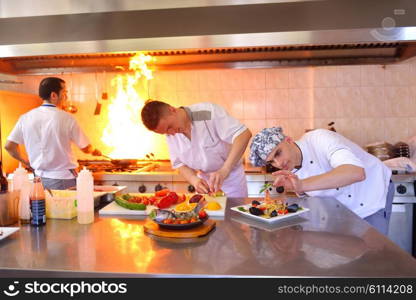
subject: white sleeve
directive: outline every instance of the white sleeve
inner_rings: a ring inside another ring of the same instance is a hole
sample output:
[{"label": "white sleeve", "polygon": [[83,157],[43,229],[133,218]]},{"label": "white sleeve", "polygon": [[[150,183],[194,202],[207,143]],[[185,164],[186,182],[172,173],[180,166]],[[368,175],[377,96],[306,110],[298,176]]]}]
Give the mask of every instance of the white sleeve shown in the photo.
[{"label": "white sleeve", "polygon": [[172,168],[175,169],[185,165],[180,159],[176,151],[177,147],[175,147],[174,142],[168,136],[167,138],[167,142],[169,151],[169,155],[171,163]]},{"label": "white sleeve", "polygon": [[318,149],[322,151],[321,154],[326,156],[327,159],[332,167],[335,168],[339,166],[348,164],[353,165],[364,168],[364,165],[360,159],[355,155],[350,147],[344,142],[343,137],[336,133],[331,131],[325,130],[320,130],[318,135],[316,135],[314,143],[316,143],[319,145]]},{"label": "white sleeve", "polygon": [[90,144],[90,142],[88,138],[84,133],[80,127],[75,119],[72,119],[71,132],[70,131],[71,140],[81,149],[85,148],[86,147]]},{"label": "white sleeve", "polygon": [[225,109],[218,105],[212,103],[212,115],[211,117],[212,123],[220,139],[230,144],[231,144],[235,141],[233,140],[248,128],[238,120],[228,114]]},{"label": "white sleeve", "polygon": [[22,128],[22,124],[21,117],[20,117],[17,122],[15,126],[12,130],[7,139],[8,140],[17,144],[24,144],[23,132]]}]

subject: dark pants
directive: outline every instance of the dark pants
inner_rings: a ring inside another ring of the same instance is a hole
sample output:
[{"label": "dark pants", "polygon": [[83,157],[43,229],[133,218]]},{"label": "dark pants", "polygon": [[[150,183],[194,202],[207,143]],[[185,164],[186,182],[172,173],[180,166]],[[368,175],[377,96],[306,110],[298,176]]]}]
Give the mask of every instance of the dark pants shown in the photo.
[{"label": "dark pants", "polygon": [[371,225],[377,229],[377,230],[385,235],[387,235],[392,208],[392,204],[394,193],[394,185],[392,181],[390,181],[390,182],[386,199],[386,203],[385,208],[381,209],[375,213],[363,219],[366,221]]},{"label": "dark pants", "polygon": [[44,178],[45,177],[41,178],[44,188],[47,188],[53,190],[63,190],[76,186],[76,179],[60,179]]}]

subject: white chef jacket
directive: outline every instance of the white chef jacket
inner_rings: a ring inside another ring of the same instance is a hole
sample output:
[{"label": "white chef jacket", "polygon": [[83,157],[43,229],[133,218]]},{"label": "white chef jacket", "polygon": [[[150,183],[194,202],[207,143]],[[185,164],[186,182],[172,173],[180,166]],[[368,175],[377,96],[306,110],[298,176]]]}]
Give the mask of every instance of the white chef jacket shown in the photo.
[{"label": "white chef jacket", "polygon": [[364,168],[365,170],[366,179],[347,186],[332,189],[306,192],[307,195],[321,197],[334,197],[355,213],[362,218],[369,216],[381,209],[385,207],[387,194],[391,176],[391,170],[382,163],[379,159],[365,151],[356,144],[335,132],[323,129],[317,129],[304,134],[302,138],[296,142],[302,153],[302,165],[300,169],[293,172],[301,179],[322,174],[328,172],[341,165],[349,164]]},{"label": "white chef jacket", "polygon": [[47,178],[60,179],[71,179],[75,177],[69,170],[77,167],[78,165],[71,148],[71,142],[75,143],[79,148],[84,148],[90,144],[89,140],[83,132],[74,118],[68,113],[58,108],[52,104],[43,104],[21,116],[9,136],[8,140],[25,146],[31,166],[35,171],[38,176]]},{"label": "white chef jacket", "polygon": [[[229,115],[222,107],[212,103],[199,103],[184,107],[192,121],[191,140],[181,133],[167,136],[167,141],[169,148],[171,162],[173,168],[178,168],[185,165],[195,170],[201,171],[199,175],[206,180],[209,178],[209,173],[219,170],[223,165],[229,154],[233,140],[248,128],[234,118]],[[222,189],[228,197],[248,197],[247,185],[243,166],[241,162],[237,163],[223,183]]]}]

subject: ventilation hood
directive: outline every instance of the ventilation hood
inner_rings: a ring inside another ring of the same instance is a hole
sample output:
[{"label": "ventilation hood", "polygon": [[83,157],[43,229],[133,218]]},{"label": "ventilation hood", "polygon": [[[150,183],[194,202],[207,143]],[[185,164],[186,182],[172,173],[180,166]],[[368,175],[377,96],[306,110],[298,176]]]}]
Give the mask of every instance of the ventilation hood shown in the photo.
[{"label": "ventilation hood", "polygon": [[58,1],[36,0],[0,0],[0,72],[14,74],[56,73],[69,71],[127,70],[129,58],[138,52],[155,56],[153,66],[157,69],[244,68],[313,65],[366,64],[372,63],[385,64],[397,62],[416,55],[416,2],[412,0],[365,0],[289,1],[176,0],[144,0],[140,1],[130,0],[62,0]]}]

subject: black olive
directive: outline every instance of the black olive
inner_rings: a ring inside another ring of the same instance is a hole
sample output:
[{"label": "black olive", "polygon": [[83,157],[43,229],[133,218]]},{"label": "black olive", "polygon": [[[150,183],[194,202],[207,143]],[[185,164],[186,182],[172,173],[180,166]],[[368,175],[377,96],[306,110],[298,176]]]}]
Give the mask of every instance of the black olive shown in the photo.
[{"label": "black olive", "polygon": [[250,207],[249,210],[250,213],[257,216],[264,214],[262,213],[264,212],[256,207]]},{"label": "black olive", "polygon": [[270,217],[276,217],[278,214],[276,210],[273,210],[270,215]]},{"label": "black olive", "polygon": [[287,207],[288,212],[292,213],[297,211],[299,208],[298,204],[295,203]]},{"label": "black olive", "polygon": [[260,205],[260,202],[256,200],[253,200],[252,203],[252,205]]},{"label": "black olive", "polygon": [[279,193],[283,193],[285,191],[284,186],[278,186],[280,187],[276,187],[276,192]]}]

